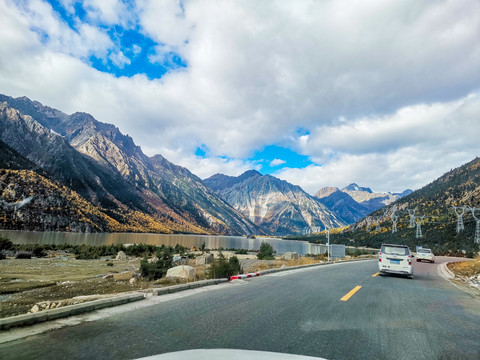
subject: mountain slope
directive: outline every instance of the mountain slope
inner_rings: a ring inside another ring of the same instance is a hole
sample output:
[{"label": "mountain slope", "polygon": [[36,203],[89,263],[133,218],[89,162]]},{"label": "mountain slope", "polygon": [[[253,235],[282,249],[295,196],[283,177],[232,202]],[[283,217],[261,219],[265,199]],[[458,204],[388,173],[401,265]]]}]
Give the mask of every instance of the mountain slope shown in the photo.
[{"label": "mountain slope", "polygon": [[[469,208],[465,211],[463,218],[464,230],[456,233],[457,218],[452,206],[480,208],[480,159],[477,158],[470,162],[450,171],[431,183],[416,191],[394,202],[388,207],[387,216],[380,223],[380,230],[376,231],[376,225],[368,226],[366,219],[359,222],[346,231],[343,235],[335,235],[335,241],[347,243],[352,239],[359,245],[378,247],[384,242],[399,243],[406,244],[413,248],[418,245],[432,248],[436,254],[454,254],[463,255],[462,249],[467,254],[472,256],[480,249],[480,245],[474,243],[475,228],[476,223]],[[419,220],[422,237],[416,239],[416,226],[410,229],[408,209],[415,210],[415,216],[425,216],[424,221]],[[394,207],[396,210],[395,214],[399,216],[397,227],[398,232],[392,233],[392,222],[390,216]],[[384,209],[373,212],[372,217],[382,217]],[[480,219],[480,209],[474,214]]]},{"label": "mountain slope", "polygon": [[341,226],[345,224],[315,198],[306,193],[299,187],[269,175],[262,175],[255,171],[248,171],[238,177],[233,177],[217,174],[203,181],[230,204],[266,232],[277,235],[284,235],[294,233],[301,233],[305,227],[311,227],[315,226],[330,227]]},{"label": "mountain slope", "polygon": [[319,201],[323,204],[334,213],[347,224],[351,224],[356,222],[360,220],[370,213],[369,209],[361,204],[355,201],[351,196],[344,192],[337,189],[337,191],[335,191],[326,196],[319,198]]},{"label": "mountain slope", "polygon": [[[15,99],[1,94],[0,100],[9,103],[3,105],[4,113],[9,113],[10,126],[0,135],[0,139],[62,181],[95,203],[99,201],[102,206],[115,206],[105,200],[116,201],[129,207],[160,217],[174,225],[172,230],[178,231],[234,234],[257,233],[258,229],[250,222],[203,184],[201,180],[186,169],[172,164],[159,155],[151,158],[147,157],[129,136],[122,135],[115,126],[98,122],[90,114],[80,113],[68,115],[24,97]],[[23,147],[20,140],[27,132],[30,139],[26,142],[32,149]],[[22,120],[11,121],[16,117]]]},{"label": "mountain slope", "polygon": [[83,198],[77,193],[64,186],[57,184],[33,171],[23,170],[12,170],[0,169],[0,225],[2,229],[43,231],[110,232],[140,231],[145,232],[170,232],[165,226],[151,217],[137,211],[127,211],[115,214],[119,220],[113,218],[100,208],[92,204]]}]

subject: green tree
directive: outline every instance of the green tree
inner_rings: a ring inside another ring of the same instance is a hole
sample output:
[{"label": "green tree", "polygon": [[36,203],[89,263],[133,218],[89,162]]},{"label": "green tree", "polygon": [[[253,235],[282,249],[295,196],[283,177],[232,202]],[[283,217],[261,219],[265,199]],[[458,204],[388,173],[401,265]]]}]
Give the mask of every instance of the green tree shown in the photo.
[{"label": "green tree", "polygon": [[274,252],[273,248],[269,243],[265,242],[262,241],[259,252],[258,251],[257,257],[258,259],[263,260],[273,260],[274,258]]}]

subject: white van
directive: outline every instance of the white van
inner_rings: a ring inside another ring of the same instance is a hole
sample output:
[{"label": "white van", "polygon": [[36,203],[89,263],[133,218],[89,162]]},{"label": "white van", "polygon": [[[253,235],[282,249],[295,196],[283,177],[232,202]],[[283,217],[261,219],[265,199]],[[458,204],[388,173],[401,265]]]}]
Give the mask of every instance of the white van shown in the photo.
[{"label": "white van", "polygon": [[378,265],[380,273],[388,273],[401,274],[409,276],[413,279],[413,272],[412,257],[409,250],[408,246],[404,245],[388,244],[383,244],[379,253],[379,258]]}]

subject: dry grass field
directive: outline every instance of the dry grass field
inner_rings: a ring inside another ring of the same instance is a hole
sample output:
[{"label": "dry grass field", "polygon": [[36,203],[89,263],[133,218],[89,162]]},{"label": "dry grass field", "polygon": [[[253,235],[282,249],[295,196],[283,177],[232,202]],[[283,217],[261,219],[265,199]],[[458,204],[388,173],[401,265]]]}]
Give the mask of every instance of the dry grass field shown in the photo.
[{"label": "dry grass field", "polygon": [[448,263],[448,267],[456,276],[467,277],[471,277],[480,274],[480,257],[476,257],[473,261],[467,261]]}]

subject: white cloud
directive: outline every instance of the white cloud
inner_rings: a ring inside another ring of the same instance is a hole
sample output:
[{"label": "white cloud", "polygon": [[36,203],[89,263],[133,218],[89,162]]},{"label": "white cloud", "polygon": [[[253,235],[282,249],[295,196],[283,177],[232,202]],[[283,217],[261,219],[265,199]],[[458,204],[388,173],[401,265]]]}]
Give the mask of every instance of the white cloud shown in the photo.
[{"label": "white cloud", "polygon": [[130,59],[124,55],[125,54],[121,51],[119,51],[109,55],[109,57],[114,65],[118,67],[118,68],[122,68],[126,65],[131,63]]},{"label": "white cloud", "polygon": [[281,178],[297,184],[314,193],[324,186],[344,186],[356,181],[360,185],[369,186],[378,191],[402,191],[408,188],[417,189],[449,170],[471,160],[480,153],[480,144],[477,137],[480,132],[480,94],[472,94],[459,100],[446,103],[406,107],[399,110],[392,115],[379,117],[365,117],[345,122],[340,125],[322,126],[314,130],[311,135],[300,137],[298,141],[298,148],[324,166],[313,165],[303,169],[282,169],[276,174]]},{"label": "white cloud", "polygon": [[281,165],[286,163],[286,161],[281,159],[275,159],[270,162],[270,166],[273,167]]},{"label": "white cloud", "polygon": [[109,25],[119,24],[125,26],[134,20],[133,15],[126,2],[119,0],[83,0],[83,6],[86,11],[88,17],[93,21]]},{"label": "white cloud", "polygon": [[[283,170],[280,175],[315,192],[322,185],[340,185],[352,181],[381,190],[400,190],[406,187],[417,187],[439,175],[440,169],[457,166],[479,153],[472,137],[478,121],[477,95],[466,96],[480,91],[480,4],[474,0],[448,0],[432,2],[404,1],[372,1],[354,2],[342,0],[316,2],[300,1],[260,1],[217,2],[140,1],[130,8],[115,5],[109,9],[99,1],[89,1],[88,23],[78,23],[75,32],[59,19],[49,4],[38,0],[28,0],[20,8],[16,2],[0,1],[0,92],[13,96],[26,96],[66,112],[83,111],[91,113],[100,121],[114,124],[127,133],[150,155],[159,153],[205,177],[207,171],[235,174],[255,165],[243,160],[264,146],[294,139],[290,145],[324,165],[300,170]],[[188,64],[187,68],[169,72],[160,79],[150,80],[142,75],[118,78],[98,71],[81,61],[93,55],[103,59],[115,53],[119,64],[126,63],[120,51],[96,21],[106,24],[137,23],[143,33],[165,48],[179,53]],[[201,143],[208,147],[212,158],[200,161],[192,155]],[[300,127],[310,133],[297,140],[295,133]],[[73,12],[73,2],[64,0],[65,7]],[[233,160],[225,161],[219,155]]]}]

